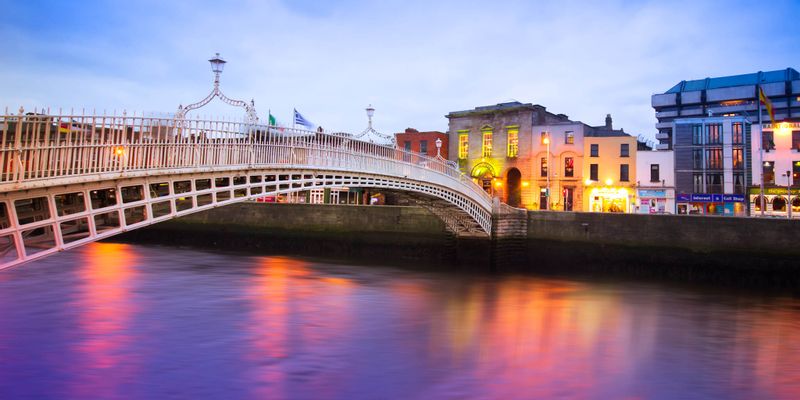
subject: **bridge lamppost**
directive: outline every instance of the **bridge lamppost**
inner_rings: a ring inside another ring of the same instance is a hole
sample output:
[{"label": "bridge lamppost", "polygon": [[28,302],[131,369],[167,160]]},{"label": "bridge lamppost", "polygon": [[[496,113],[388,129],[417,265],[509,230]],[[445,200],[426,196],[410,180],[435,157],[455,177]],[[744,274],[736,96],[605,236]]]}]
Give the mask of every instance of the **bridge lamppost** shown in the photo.
[{"label": "bridge lamppost", "polygon": [[185,118],[188,112],[197,109],[206,105],[215,97],[219,97],[220,100],[230,105],[244,108],[247,114],[248,120],[251,124],[257,124],[258,119],[254,104],[254,100],[248,103],[244,101],[229,98],[223,94],[220,88],[220,76],[223,71],[224,67],[227,62],[221,58],[220,54],[216,53],[214,57],[208,60],[211,65],[211,71],[215,74],[214,85],[211,93],[202,100],[195,103],[190,104],[185,107],[179,105],[175,118],[178,122],[176,125],[180,126]]},{"label": "bridge lamppost", "polygon": [[353,137],[356,139],[362,140],[381,145],[394,147],[396,143],[393,135],[386,135],[376,131],[373,127],[372,119],[374,115],[375,109],[370,105],[366,109],[368,120],[368,127],[363,132]]}]

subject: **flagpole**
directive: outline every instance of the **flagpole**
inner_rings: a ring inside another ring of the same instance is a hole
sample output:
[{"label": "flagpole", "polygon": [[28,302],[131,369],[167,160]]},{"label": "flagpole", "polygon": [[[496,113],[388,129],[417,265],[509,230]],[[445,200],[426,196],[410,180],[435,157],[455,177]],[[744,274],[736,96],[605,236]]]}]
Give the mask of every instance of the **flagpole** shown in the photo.
[{"label": "flagpole", "polygon": [[764,150],[763,143],[764,135],[763,131],[762,114],[762,93],[760,86],[757,86],[757,94],[759,98],[758,102],[759,114],[758,112],[759,120],[759,130],[760,136],[759,141],[760,147],[759,151],[759,155],[760,180],[760,196],[759,200],[760,206],[760,213],[763,218],[765,214],[766,200],[764,197],[764,173],[763,150]]},{"label": "flagpole", "polygon": [[296,109],[293,109],[294,115],[293,113],[292,120],[293,122],[292,127],[293,131],[295,128],[296,116],[297,112]]}]

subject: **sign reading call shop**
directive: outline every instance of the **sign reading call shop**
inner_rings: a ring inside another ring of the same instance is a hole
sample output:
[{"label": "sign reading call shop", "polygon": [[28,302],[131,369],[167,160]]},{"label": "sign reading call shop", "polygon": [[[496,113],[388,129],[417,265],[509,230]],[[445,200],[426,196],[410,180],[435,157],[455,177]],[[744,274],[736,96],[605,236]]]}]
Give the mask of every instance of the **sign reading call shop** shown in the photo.
[{"label": "sign reading call shop", "polygon": [[685,194],[681,193],[676,195],[677,210],[679,214],[710,215],[741,216],[745,216],[745,195],[741,194]]}]

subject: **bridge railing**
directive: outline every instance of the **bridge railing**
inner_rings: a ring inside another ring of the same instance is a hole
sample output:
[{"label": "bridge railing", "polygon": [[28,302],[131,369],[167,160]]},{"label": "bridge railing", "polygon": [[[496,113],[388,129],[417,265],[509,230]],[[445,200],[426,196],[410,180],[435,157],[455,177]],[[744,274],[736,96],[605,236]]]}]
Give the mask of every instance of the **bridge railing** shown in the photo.
[{"label": "bridge railing", "polygon": [[479,186],[446,161],[416,153],[357,140],[347,133],[326,133],[224,120],[180,119],[130,115],[95,115],[91,113],[75,113],[25,112],[21,109],[16,115],[7,111],[0,119],[0,186],[57,178],[67,178],[108,173],[156,170],[191,169],[205,169],[231,166],[252,167],[266,165],[299,165],[333,167],[351,171],[358,170],[429,181],[459,189],[485,205],[492,200]]}]

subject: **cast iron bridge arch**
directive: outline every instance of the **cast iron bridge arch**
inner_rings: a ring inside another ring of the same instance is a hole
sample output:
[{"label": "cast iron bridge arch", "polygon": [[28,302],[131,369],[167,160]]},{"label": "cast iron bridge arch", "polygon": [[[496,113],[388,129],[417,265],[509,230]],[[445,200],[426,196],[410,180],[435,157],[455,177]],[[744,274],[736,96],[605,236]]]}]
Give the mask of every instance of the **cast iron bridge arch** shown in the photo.
[{"label": "cast iron bridge arch", "polygon": [[0,269],[29,261],[113,235],[191,213],[264,196],[335,187],[379,188],[407,193],[443,220],[450,231],[457,235],[489,235],[491,230],[492,202],[488,195],[448,161],[357,140],[348,134],[338,133],[331,134],[232,121],[164,118],[130,115],[53,115],[49,113],[25,113],[20,109],[18,114],[5,113],[0,120],[0,256]]}]

